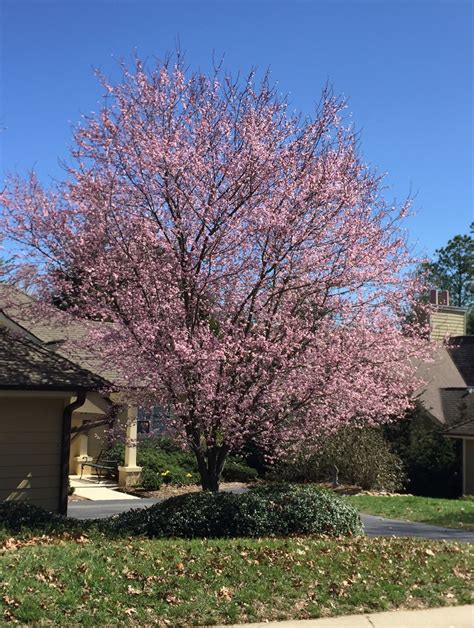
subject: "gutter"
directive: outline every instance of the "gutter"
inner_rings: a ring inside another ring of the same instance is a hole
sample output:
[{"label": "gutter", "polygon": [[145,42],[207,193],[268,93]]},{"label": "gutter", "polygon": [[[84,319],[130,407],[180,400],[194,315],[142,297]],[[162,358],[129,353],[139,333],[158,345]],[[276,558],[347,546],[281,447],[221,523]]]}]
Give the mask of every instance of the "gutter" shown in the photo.
[{"label": "gutter", "polygon": [[78,391],[76,400],[69,404],[64,408],[62,422],[62,433],[60,463],[60,486],[58,508],[60,513],[66,515],[68,502],[69,476],[70,439],[71,431],[71,421],[73,411],[85,404],[87,392],[82,391]]}]

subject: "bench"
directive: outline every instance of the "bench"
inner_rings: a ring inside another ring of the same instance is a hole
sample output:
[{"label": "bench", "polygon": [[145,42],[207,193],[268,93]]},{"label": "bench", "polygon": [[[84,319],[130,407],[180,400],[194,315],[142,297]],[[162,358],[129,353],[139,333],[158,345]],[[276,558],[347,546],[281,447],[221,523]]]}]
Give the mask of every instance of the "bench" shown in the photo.
[{"label": "bench", "polygon": [[109,460],[104,457],[104,450],[101,450],[94,462],[86,461],[81,464],[81,472],[80,477],[82,480],[83,472],[85,467],[89,467],[96,470],[96,473],[99,483],[103,476],[105,476],[117,473],[118,463],[114,460]]}]

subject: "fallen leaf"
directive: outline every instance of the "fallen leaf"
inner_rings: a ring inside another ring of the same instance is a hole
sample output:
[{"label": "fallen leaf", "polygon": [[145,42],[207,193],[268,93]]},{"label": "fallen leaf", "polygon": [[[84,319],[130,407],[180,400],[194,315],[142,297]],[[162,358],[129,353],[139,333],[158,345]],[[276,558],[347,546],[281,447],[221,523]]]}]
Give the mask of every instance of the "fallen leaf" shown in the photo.
[{"label": "fallen leaf", "polygon": [[232,589],[228,588],[229,587],[222,586],[217,593],[218,597],[223,599],[230,600],[232,599],[233,593]]}]

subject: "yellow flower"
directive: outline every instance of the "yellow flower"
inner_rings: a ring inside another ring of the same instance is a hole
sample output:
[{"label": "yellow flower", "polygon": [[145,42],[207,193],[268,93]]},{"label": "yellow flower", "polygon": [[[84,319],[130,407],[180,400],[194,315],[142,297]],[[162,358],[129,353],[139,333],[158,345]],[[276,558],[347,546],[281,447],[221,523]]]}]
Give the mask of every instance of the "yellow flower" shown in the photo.
[{"label": "yellow flower", "polygon": [[186,476],[187,477],[189,478],[192,477],[192,473],[187,473]]}]

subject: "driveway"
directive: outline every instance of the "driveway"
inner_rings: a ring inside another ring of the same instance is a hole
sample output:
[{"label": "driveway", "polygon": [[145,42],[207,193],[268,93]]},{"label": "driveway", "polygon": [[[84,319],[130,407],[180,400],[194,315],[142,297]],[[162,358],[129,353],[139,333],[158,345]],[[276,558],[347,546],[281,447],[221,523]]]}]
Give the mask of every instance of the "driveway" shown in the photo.
[{"label": "driveway", "polygon": [[440,527],[421,523],[411,522],[385,518],[361,513],[361,517],[366,535],[370,537],[383,536],[411,537],[438,540],[443,540],[467,542],[474,543],[474,531]]},{"label": "driveway", "polygon": [[[412,522],[384,518],[360,513],[366,535],[370,537],[385,536],[410,537],[438,540],[444,540],[474,543],[474,531],[467,531],[459,529],[453,529]],[[136,508],[146,508],[163,500],[145,498],[131,502],[127,500],[103,501],[81,501],[69,503],[68,514],[72,518],[85,519],[104,518]]]},{"label": "driveway", "polygon": [[163,500],[148,498],[134,500],[133,502],[126,500],[112,500],[79,501],[69,503],[68,508],[68,516],[74,518],[85,520],[86,519],[107,518],[107,517],[131,510],[131,509],[144,508],[151,506]]}]

